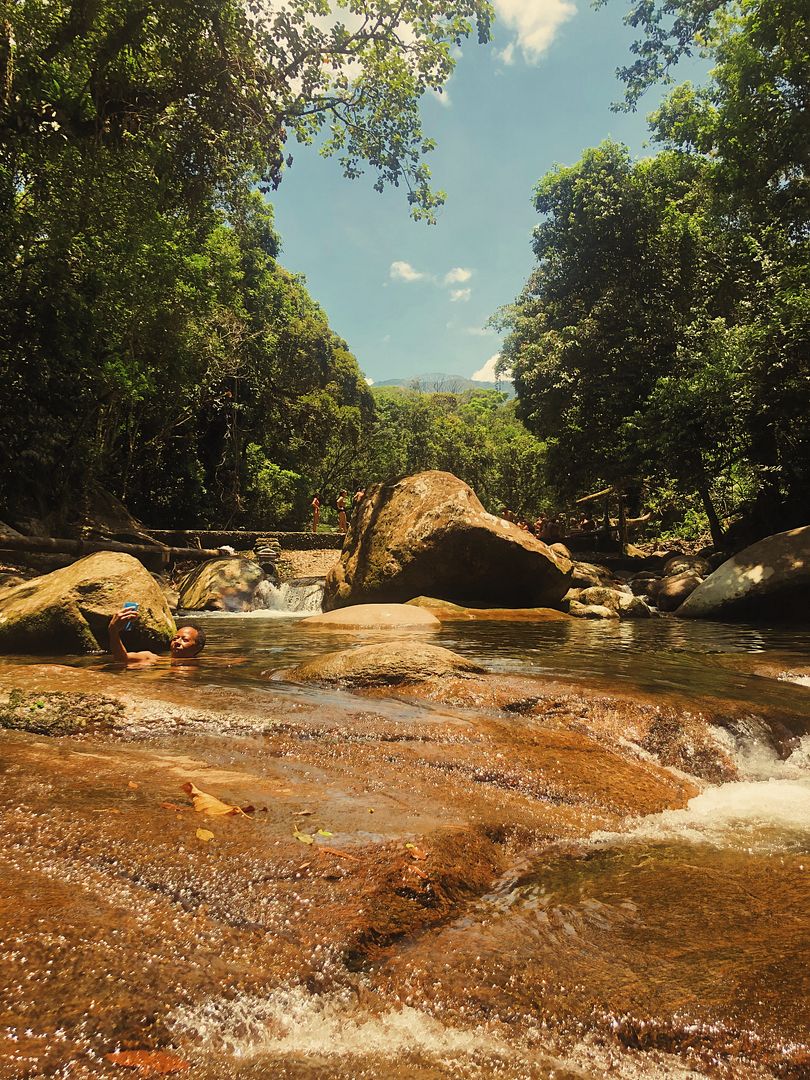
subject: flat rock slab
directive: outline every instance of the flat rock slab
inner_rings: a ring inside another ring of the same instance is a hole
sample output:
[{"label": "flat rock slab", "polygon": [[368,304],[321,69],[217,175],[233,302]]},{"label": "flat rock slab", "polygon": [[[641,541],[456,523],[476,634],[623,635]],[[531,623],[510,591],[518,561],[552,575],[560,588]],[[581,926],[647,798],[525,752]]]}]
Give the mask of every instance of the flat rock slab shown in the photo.
[{"label": "flat rock slab", "polygon": [[463,620],[535,622],[555,622],[570,621],[572,617],[566,613],[556,609],[543,607],[521,608],[502,608],[467,606],[458,605],[438,598],[420,596],[408,601],[407,606],[413,606],[428,611],[442,621]]},{"label": "flat rock slab", "polygon": [[330,629],[372,629],[414,627],[429,628],[439,628],[440,622],[435,614],[421,608],[403,604],[367,604],[357,605],[312,616],[302,620],[302,626],[323,627]]},{"label": "flat rock slab", "polygon": [[336,683],[349,686],[380,686],[418,682],[447,675],[480,674],[485,671],[480,666],[447,649],[420,643],[398,640],[392,642],[371,645],[330,653],[289,670],[285,675],[290,679],[303,682]]}]

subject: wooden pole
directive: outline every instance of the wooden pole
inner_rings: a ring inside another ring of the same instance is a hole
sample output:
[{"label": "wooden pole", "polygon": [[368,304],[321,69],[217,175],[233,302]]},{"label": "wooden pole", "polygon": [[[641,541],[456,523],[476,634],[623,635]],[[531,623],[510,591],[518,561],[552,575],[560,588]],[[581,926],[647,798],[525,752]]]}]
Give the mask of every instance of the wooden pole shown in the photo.
[{"label": "wooden pole", "polygon": [[624,494],[620,492],[618,495],[618,524],[620,551],[621,556],[626,555],[627,545],[627,524],[625,500]]},{"label": "wooden pole", "polygon": [[178,561],[203,561],[221,556],[217,549],[204,549],[188,547],[165,547],[109,541],[72,540],[72,539],[0,535],[0,551],[21,551],[27,553],[46,553],[51,552],[81,556],[92,553],[106,551],[126,553],[138,558],[147,557],[163,565]]}]

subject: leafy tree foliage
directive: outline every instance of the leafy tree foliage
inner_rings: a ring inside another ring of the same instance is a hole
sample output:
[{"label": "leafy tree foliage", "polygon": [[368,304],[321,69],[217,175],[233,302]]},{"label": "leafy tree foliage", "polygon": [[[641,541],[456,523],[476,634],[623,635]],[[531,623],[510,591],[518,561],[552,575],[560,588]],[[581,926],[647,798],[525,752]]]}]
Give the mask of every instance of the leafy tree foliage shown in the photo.
[{"label": "leafy tree foliage", "polygon": [[625,148],[608,143],[587,152],[575,167],[554,170],[539,183],[534,200],[545,221],[534,232],[538,265],[517,303],[500,317],[510,332],[503,358],[514,370],[521,412],[530,428],[548,440],[551,475],[561,495],[608,481],[635,490],[645,481],[700,495],[716,540],[721,528],[712,500],[731,485],[754,489],[763,531],[801,519],[810,498],[810,434],[806,403],[810,395],[807,198],[808,111],[807,12],[790,3],[652,0],[633,6],[628,20],[645,33],[634,49],[639,59],[624,71],[630,102],[693,46],[709,50],[718,62],[707,88],[678,87],[651,119],[653,134],[666,148],[651,160],[632,162]]},{"label": "leafy tree foliage", "polygon": [[545,475],[546,446],[529,433],[515,415],[513,402],[506,402],[505,396],[493,390],[478,390],[461,393],[427,393],[391,388],[373,390],[376,407],[376,417],[356,465],[358,481],[365,484],[392,479],[427,469],[439,469],[451,472],[471,485],[486,507],[497,513],[505,504],[524,516],[533,517],[548,504]]},{"label": "leafy tree foliage", "polygon": [[260,195],[280,182],[288,137],[309,141],[322,134],[322,150],[339,155],[347,176],[357,176],[368,163],[382,185],[404,184],[413,216],[431,220],[442,195],[432,191],[424,156],[433,146],[422,130],[417,103],[428,89],[439,91],[453,69],[452,48],[474,29],[486,41],[491,10],[485,0],[370,0],[331,8],[327,0],[287,0],[281,5],[224,0],[8,0],[0,3],[0,410],[0,506],[41,514],[98,477],[135,503],[150,521],[177,513],[226,519],[245,510],[248,445],[256,445],[282,470],[330,471],[330,462],[355,447],[372,406],[353,359],[299,281],[277,266],[278,239]]}]

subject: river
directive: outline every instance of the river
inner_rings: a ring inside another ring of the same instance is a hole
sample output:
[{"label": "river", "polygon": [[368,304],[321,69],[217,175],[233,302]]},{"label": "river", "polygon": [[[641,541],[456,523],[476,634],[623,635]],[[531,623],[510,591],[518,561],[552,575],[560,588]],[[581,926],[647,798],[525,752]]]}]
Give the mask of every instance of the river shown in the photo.
[{"label": "river", "polygon": [[[198,616],[210,643],[198,664],[118,671],[101,657],[0,659],[0,690],[18,689],[34,718],[61,695],[87,722],[73,732],[35,730],[2,732],[0,879],[2,1025],[0,1077],[127,1075],[116,1052],[167,1053],[202,1078],[578,1078],[810,1076],[810,678],[810,630],[676,621],[528,623],[445,622],[439,632],[410,634],[473,658],[493,674],[478,683],[415,695],[403,690],[357,694],[291,682],[285,669],[334,649],[385,640],[390,632],[318,632],[280,611]],[[180,788],[185,780],[256,813],[216,818],[194,813]]]}]

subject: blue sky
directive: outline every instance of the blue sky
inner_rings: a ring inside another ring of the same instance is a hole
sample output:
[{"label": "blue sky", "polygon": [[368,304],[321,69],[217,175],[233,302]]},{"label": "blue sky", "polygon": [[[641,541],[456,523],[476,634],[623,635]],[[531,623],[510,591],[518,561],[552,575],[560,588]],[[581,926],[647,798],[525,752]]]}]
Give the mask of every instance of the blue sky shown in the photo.
[{"label": "blue sky", "polygon": [[[285,267],[305,275],[311,295],[323,306],[334,330],[345,338],[370,381],[435,372],[477,377],[498,352],[500,337],[484,325],[499,305],[513,301],[532,268],[531,231],[538,219],[530,201],[535,182],[556,163],[573,164],[584,149],[610,136],[629,145],[634,154],[649,153],[645,117],[661,96],[649,93],[637,114],[613,114],[609,105],[622,94],[614,69],[629,61],[632,32],[621,23],[626,6],[618,0],[595,12],[586,0],[495,0],[498,16],[491,45],[466,44],[443,101],[426,95],[423,110],[426,132],[439,142],[429,159],[435,186],[446,190],[447,201],[435,226],[412,222],[402,190],[373,191],[371,174],[354,181],[344,180],[337,161],[321,158],[314,147],[290,146],[295,161],[273,199]],[[685,80],[699,69],[690,63],[679,73]]]}]

